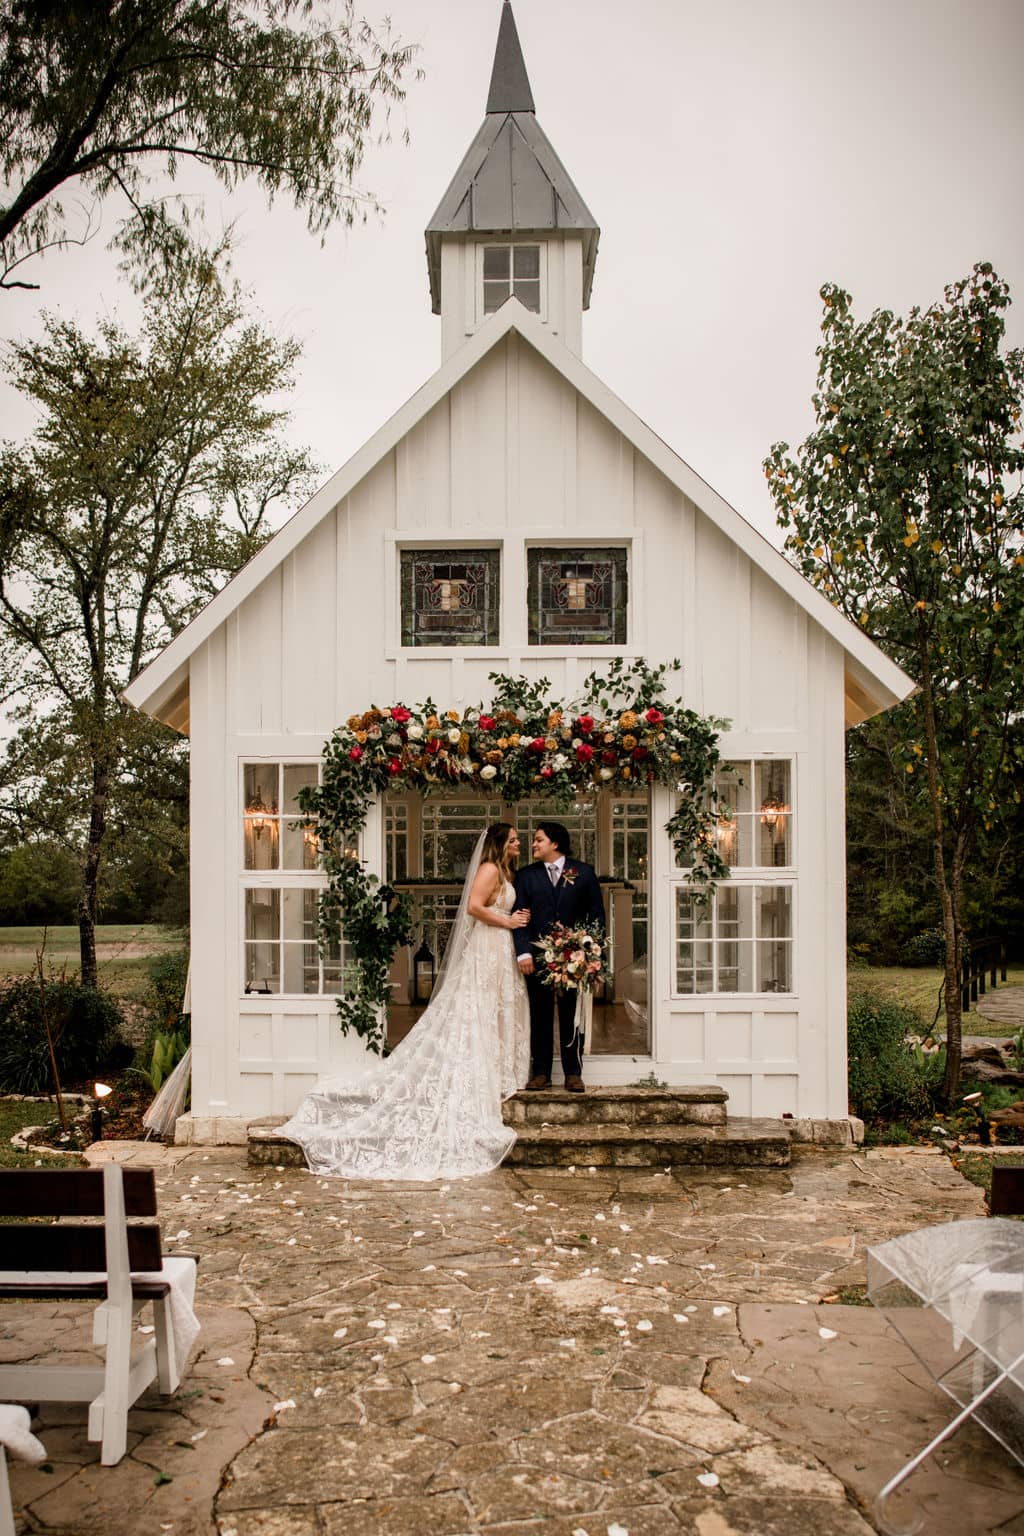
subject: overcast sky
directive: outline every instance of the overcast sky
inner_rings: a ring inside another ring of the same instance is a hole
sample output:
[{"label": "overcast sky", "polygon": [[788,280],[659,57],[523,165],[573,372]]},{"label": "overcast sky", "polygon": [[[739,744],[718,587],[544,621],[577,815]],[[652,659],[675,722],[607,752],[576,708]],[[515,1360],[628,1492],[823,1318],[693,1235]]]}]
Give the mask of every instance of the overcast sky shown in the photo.
[{"label": "overcast sky", "polygon": [[[602,229],[591,308],[584,322],[584,361],[755,526],[775,536],[760,463],[775,439],[798,442],[809,429],[822,282],[835,280],[853,292],[857,312],[929,303],[978,259],[989,259],[1014,288],[1011,338],[1024,342],[1024,89],[1024,2],[1008,0],[629,0],[513,0],[539,120]],[[388,11],[400,38],[421,43],[422,82],[414,83],[394,125],[412,138],[368,154],[361,180],[388,206],[385,219],[331,235],[325,247],[306,234],[303,219],[281,204],[268,214],[258,193],[208,208],[214,228],[233,213],[240,244],[236,266],[271,326],[305,345],[291,431],[332,472],[439,366],[441,322],[431,314],[422,233],[483,117],[500,9],[498,0],[394,0]],[[37,268],[41,295],[1,294],[3,336],[34,331],[43,305],[89,317],[132,309],[99,240],[86,250],[53,255]],[[0,403],[5,436],[29,431],[32,418],[7,392]],[[357,2],[374,19],[385,7]]]}]

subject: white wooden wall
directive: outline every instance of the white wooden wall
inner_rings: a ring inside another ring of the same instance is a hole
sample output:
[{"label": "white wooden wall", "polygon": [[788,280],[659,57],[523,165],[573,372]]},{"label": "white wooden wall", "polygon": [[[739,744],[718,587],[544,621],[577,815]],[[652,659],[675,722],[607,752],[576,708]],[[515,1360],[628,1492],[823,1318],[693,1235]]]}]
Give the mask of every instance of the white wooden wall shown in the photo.
[{"label": "white wooden wall", "polygon": [[[361,1048],[338,1031],[333,1001],[241,997],[241,816],[238,763],[242,758],[315,758],[334,725],[369,704],[423,699],[458,708],[490,699],[489,671],[547,675],[557,697],[572,698],[587,670],[608,660],[617,647],[531,649],[526,645],[525,539],[631,540],[629,654],[683,661],[679,689],[688,706],[731,719],[722,756],[793,755],[797,818],[796,995],[749,999],[671,998],[670,849],[664,835],[652,836],[652,1063],[610,1057],[591,1063],[590,1080],[626,1082],[650,1068],[671,1082],[716,1081],[728,1087],[734,1114],[846,1116],[843,771],[843,656],[840,648],[528,346],[511,334],[330,514],[196,654],[191,664],[194,1115],[196,1119],[288,1113],[319,1075],[356,1066]],[[439,543],[503,541],[503,643],[497,648],[403,651],[399,645],[397,549],[415,539]],[[671,810],[668,791],[657,790],[652,825],[661,829]],[[371,863],[380,857],[379,823],[373,819],[364,849]]]}]

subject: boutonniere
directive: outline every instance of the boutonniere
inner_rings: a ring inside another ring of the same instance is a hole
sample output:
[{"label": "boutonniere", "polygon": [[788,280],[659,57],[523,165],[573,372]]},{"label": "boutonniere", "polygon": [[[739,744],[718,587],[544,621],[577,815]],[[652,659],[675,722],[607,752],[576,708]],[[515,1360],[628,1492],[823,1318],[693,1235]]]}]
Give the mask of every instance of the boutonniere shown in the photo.
[{"label": "boutonniere", "polygon": [[574,884],[577,878],[579,872],[577,868],[566,865],[563,870],[562,880],[565,885],[570,886]]}]

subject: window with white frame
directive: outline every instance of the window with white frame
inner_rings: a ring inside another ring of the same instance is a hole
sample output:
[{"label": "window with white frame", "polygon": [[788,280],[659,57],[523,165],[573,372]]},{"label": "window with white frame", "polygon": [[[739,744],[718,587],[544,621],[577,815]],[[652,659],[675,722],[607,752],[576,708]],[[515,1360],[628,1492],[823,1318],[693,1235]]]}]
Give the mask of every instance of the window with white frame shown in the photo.
[{"label": "window with white frame", "polygon": [[526,308],[536,313],[541,313],[541,247],[536,244],[502,244],[483,246],[483,314],[495,313],[510,297],[514,297]]},{"label": "window with white frame", "polygon": [[[673,991],[678,995],[717,993],[772,994],[794,991],[794,908],[796,880],[791,760],[784,758],[752,758],[720,764],[714,785],[723,810],[716,829],[717,850],[730,868],[730,878],[718,886],[709,905],[700,906],[693,891],[680,879],[674,889],[674,958]],[[681,872],[692,860],[677,852],[675,864]]]},{"label": "window with white frame", "polygon": [[242,990],[249,995],[336,995],[342,990],[347,957],[343,942],[333,943],[321,954],[318,938],[318,908],[325,880],[318,866],[316,827],[307,826],[298,799],[301,790],[318,784],[319,764],[259,760],[242,764]]}]

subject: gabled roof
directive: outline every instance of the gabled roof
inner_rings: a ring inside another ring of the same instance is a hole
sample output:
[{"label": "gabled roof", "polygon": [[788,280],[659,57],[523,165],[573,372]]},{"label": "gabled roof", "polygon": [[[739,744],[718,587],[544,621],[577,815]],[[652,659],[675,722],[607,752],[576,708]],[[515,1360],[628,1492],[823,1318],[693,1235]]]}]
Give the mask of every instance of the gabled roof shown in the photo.
[{"label": "gabled roof", "polygon": [[583,235],[583,306],[589,306],[600,229],[537,121],[532,95],[510,3],[503,4],[485,119],[427,227],[426,240],[433,313],[440,313],[440,252],[442,236],[476,233],[541,233],[552,230],[575,231]]},{"label": "gabled roof", "polygon": [[912,692],[915,684],[861,629],[839,613],[770,543],[645,424],[537,318],[512,297],[490,317],[380,429],[321,488],[161,652],[121,695],[126,701],[183,731],[188,729],[188,659],[306,537],[482,359],[510,333],[515,332],[540,355],[748,557],[843,648],[846,656],[846,719],[851,725],[902,700]]}]

